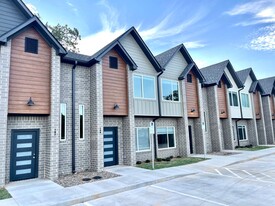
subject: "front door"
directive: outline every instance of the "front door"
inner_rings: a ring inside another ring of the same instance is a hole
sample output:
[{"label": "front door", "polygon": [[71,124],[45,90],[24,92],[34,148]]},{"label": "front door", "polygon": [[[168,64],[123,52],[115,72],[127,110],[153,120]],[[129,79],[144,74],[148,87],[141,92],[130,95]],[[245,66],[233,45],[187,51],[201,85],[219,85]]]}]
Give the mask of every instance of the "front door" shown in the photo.
[{"label": "front door", "polygon": [[108,166],[117,165],[118,163],[118,148],[117,131],[117,127],[104,127],[104,167]]},{"label": "front door", "polygon": [[33,129],[35,130],[29,130],[25,129],[27,130],[12,130],[11,141],[11,151],[10,174],[10,180],[13,181],[34,178],[38,177],[38,157],[39,135],[39,130]]}]

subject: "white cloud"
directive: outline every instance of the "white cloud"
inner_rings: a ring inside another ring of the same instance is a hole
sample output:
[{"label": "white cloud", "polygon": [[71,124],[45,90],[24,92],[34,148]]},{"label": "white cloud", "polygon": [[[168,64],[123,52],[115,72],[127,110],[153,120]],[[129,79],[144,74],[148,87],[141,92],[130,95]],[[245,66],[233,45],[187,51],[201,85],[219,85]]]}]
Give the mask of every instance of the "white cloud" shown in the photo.
[{"label": "white cloud", "polygon": [[72,10],[76,15],[78,12],[78,10],[75,5],[68,1],[66,1],[66,3]]},{"label": "white cloud", "polygon": [[[100,17],[102,26],[102,30],[96,33],[82,38],[79,44],[80,51],[84,54],[91,55],[124,32],[125,32],[127,27],[119,24],[119,11],[115,8],[111,6],[107,0],[101,0],[98,4],[105,8],[105,12],[100,14]],[[142,29],[142,24],[138,25],[136,28],[143,39],[146,41],[161,39],[168,37],[172,37],[180,34],[183,32],[189,27],[202,19],[205,15],[205,11],[201,11],[194,14],[191,18],[187,18],[180,23],[175,25],[171,26],[173,22],[173,13],[176,12],[171,13],[164,18],[157,24],[145,29]],[[199,42],[193,42],[192,46],[190,41],[190,46],[194,48],[205,46]],[[92,47],[89,45],[93,45]]]},{"label": "white cloud", "polygon": [[246,26],[258,24],[267,23],[275,23],[275,1],[273,0],[256,0],[258,1],[253,0],[255,1],[250,1],[247,3],[236,5],[232,10],[225,12],[227,14],[232,16],[239,15],[249,15],[252,17],[247,21],[242,21],[236,24],[236,26]]},{"label": "white cloud", "polygon": [[262,28],[255,34],[253,36],[249,43],[245,46],[246,48],[254,50],[267,51],[275,51],[275,25],[271,25],[273,26],[267,26],[263,28]]},{"label": "white cloud", "polygon": [[188,42],[186,42],[185,41],[184,46],[189,49],[201,48],[206,46],[206,44],[202,43],[199,41],[192,41]]},{"label": "white cloud", "polygon": [[27,3],[26,4],[26,5],[28,8],[34,15],[39,16],[39,13],[37,9],[33,4]]},{"label": "white cloud", "polygon": [[197,59],[196,61],[195,59],[195,62],[199,68],[203,68],[207,66],[209,66],[209,62],[206,61],[201,59]]}]

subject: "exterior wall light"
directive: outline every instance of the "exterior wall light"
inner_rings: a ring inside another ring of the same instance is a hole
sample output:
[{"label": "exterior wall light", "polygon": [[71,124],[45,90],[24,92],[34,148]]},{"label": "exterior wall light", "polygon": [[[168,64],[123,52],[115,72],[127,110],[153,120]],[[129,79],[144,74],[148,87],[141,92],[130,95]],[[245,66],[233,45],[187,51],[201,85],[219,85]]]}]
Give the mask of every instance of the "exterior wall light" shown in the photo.
[{"label": "exterior wall light", "polygon": [[195,112],[195,109],[191,109],[191,113]]},{"label": "exterior wall light", "polygon": [[34,103],[31,97],[30,97],[27,103],[28,106],[34,106]]},{"label": "exterior wall light", "polygon": [[115,109],[113,110],[118,110],[119,109],[119,105],[116,103],[115,103],[113,108]]},{"label": "exterior wall light", "polygon": [[223,110],[222,109],[221,114],[225,114],[225,111]]}]

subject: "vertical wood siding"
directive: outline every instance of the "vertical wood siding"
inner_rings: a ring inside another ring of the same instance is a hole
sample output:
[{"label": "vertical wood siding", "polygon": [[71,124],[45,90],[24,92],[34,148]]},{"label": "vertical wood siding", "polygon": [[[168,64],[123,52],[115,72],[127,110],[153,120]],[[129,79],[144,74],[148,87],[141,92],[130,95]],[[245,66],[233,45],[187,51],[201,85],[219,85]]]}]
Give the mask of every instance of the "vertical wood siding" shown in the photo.
[{"label": "vertical wood siding", "polygon": [[261,119],[261,113],[260,104],[259,93],[257,90],[256,93],[253,94],[253,98],[254,102],[255,113],[256,119]]},{"label": "vertical wood siding", "polygon": [[[12,40],[11,53],[10,77],[9,92],[9,108],[8,112],[11,114],[50,114],[50,78],[51,70],[50,72],[51,58],[51,49],[42,37],[32,28],[30,28],[19,35]],[[25,37],[33,38],[38,40],[38,54],[29,53],[25,52]],[[27,106],[27,100],[31,97],[35,104],[34,106]]]},{"label": "vertical wood siding", "polygon": [[226,88],[225,88],[226,86],[222,80],[221,82],[221,88],[217,87],[217,92],[219,108],[219,112],[220,118],[228,118],[227,103],[226,92]]},{"label": "vertical wood siding", "polygon": [[[198,84],[197,79],[193,72],[191,71],[188,73],[192,75],[192,83],[187,82],[187,78],[185,79],[186,89],[187,107],[188,117],[195,117],[193,118],[199,117],[199,107],[198,90]],[[193,109],[195,109],[195,111],[193,112],[190,111]]]},{"label": "vertical wood siding", "polygon": [[[103,105],[104,115],[128,115],[128,101],[127,94],[128,90],[127,83],[127,67],[125,62],[124,61],[115,50],[112,50],[106,54],[103,58],[102,60],[103,78]],[[117,57],[118,61],[118,69],[109,68],[109,56],[116,57]],[[117,110],[114,109],[114,105],[115,103],[119,105],[119,109]]]},{"label": "vertical wood siding", "polygon": [[24,16],[13,2],[14,1],[8,0],[0,0],[0,36],[10,30],[14,28],[20,24],[27,20],[28,19]]}]

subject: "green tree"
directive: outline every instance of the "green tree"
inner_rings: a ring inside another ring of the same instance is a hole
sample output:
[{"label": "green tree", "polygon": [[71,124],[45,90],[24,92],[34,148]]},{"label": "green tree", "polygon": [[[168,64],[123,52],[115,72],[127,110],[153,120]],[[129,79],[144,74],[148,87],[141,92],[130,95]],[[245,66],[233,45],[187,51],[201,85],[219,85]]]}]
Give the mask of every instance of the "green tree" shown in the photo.
[{"label": "green tree", "polygon": [[63,26],[58,23],[56,26],[52,26],[47,23],[46,22],[46,26],[51,32],[54,36],[68,51],[75,52],[79,52],[78,44],[78,40],[81,40],[81,36],[77,28],[70,28],[67,24]]}]

